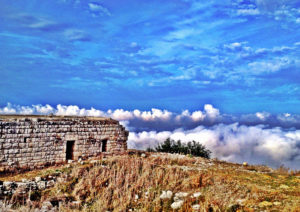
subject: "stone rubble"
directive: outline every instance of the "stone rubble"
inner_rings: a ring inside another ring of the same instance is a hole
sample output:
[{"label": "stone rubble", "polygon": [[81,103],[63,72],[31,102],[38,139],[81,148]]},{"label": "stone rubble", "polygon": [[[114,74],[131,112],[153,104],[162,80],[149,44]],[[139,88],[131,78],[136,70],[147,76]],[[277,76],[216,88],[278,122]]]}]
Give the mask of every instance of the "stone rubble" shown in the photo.
[{"label": "stone rubble", "polygon": [[54,180],[51,180],[47,181],[41,181],[37,182],[33,181],[21,182],[3,182],[3,184],[2,186],[0,181],[0,199],[5,197],[6,196],[10,196],[16,193],[16,192],[19,194],[25,194],[29,192],[30,191],[44,190],[44,189],[52,187],[55,185],[55,181]]}]

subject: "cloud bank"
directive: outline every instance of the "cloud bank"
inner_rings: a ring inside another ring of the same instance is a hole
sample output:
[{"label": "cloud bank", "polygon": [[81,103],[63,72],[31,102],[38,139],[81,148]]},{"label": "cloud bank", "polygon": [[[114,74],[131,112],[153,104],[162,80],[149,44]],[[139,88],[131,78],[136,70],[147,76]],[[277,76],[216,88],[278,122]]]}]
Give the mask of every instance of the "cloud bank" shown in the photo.
[{"label": "cloud bank", "polygon": [[191,112],[186,109],[180,113],[172,112],[167,110],[153,109],[149,111],[134,110],[130,111],[121,109],[103,111],[93,108],[87,109],[79,107],[75,105],[58,105],[54,107],[50,105],[43,105],[21,106],[8,103],[5,107],[0,108],[0,114],[43,114],[89,116],[101,116],[110,117],[120,121],[130,132],[128,140],[128,148],[144,149],[155,146],[169,137],[176,140],[180,139],[184,142],[194,140],[203,144],[212,151],[212,156],[224,160],[235,162],[239,162],[248,161],[249,163],[269,165],[273,167],[278,167],[282,164],[295,169],[300,169],[300,119],[299,115],[285,114],[278,114],[276,115],[265,112],[258,112],[254,114],[233,115],[223,114],[216,108],[209,104],[205,105],[203,109]]},{"label": "cloud bank", "polygon": [[175,140],[179,140],[186,142],[193,140],[205,145],[209,149],[212,151],[212,157],[216,157],[222,160],[241,163],[244,161],[254,164],[263,164],[278,168],[282,164],[291,168],[300,169],[300,130],[290,131],[285,131],[280,128],[265,129],[263,125],[252,126],[238,125],[237,123],[228,125],[220,124],[208,128],[203,126],[199,126],[190,130],[177,129],[173,131],[166,131],[160,132],[152,131],[148,132],[130,133],[129,138],[129,146],[138,149],[144,149],[148,147],[153,147],[164,140],[169,137]]},{"label": "cloud bank", "polygon": [[204,105],[203,110],[198,110],[194,111],[184,110],[181,113],[153,108],[148,111],[142,111],[137,109],[133,110],[126,110],[122,109],[108,110],[106,111],[93,108],[88,109],[79,107],[76,105],[70,105],[68,106],[59,104],[55,107],[48,104],[44,105],[21,106],[8,103],[5,107],[0,107],[0,114],[42,114],[46,115],[51,114],[57,115],[80,116],[97,116],[110,117],[117,120],[128,123],[127,126],[132,131],[138,132],[141,131],[172,131],[179,128],[182,128],[186,130],[192,129],[200,125],[208,127],[218,124],[229,124],[238,123],[242,125],[250,126],[263,125],[268,128],[280,127],[284,129],[300,129],[300,115],[296,114],[283,113],[281,114],[273,114],[266,112],[259,112],[251,114],[244,114],[238,115],[221,113],[218,109],[209,104]]}]

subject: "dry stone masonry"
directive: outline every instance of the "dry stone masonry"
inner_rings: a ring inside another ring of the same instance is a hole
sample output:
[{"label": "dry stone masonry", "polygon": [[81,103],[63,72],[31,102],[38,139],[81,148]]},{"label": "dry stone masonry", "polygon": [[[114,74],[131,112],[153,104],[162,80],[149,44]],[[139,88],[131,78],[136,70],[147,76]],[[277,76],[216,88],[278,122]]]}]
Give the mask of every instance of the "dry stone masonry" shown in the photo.
[{"label": "dry stone masonry", "polygon": [[127,142],[128,133],[119,122],[109,118],[60,116],[36,116],[0,115],[0,172],[14,171],[24,169],[29,169],[40,168],[44,166],[62,163],[68,160],[76,160],[96,156],[104,152],[113,153],[121,153],[127,149]]}]

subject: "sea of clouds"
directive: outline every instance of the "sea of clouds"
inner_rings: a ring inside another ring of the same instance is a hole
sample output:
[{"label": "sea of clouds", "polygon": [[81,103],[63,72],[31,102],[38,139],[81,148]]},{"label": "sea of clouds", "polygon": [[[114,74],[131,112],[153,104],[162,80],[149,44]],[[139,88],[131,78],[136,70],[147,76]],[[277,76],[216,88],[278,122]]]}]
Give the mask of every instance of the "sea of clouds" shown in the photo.
[{"label": "sea of clouds", "polygon": [[67,106],[58,104],[56,107],[49,105],[41,105],[23,106],[8,104],[0,109],[0,114],[43,114],[66,115],[91,116],[101,116],[110,117],[119,121],[130,131],[128,141],[128,148],[143,149],[155,146],[169,137],[175,140],[179,140],[186,142],[193,140],[205,145],[208,149],[212,151],[212,157],[233,162],[242,162],[247,161],[248,163],[269,165],[275,168],[283,165],[295,169],[300,169],[300,116],[286,113],[276,115],[265,112],[259,112],[252,114],[235,115],[223,114],[216,108],[208,104],[201,110],[191,112],[187,110],[177,113],[166,110],[154,109],[147,111],[134,110],[130,111],[121,109],[103,111],[93,108],[87,109],[72,105]]}]

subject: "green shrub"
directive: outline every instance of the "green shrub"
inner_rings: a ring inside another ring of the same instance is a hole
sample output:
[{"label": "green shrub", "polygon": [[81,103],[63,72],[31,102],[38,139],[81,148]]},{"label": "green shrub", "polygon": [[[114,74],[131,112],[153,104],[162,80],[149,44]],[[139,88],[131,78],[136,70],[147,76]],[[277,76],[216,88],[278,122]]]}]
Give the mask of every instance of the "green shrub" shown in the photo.
[{"label": "green shrub", "polygon": [[210,158],[211,151],[207,149],[206,148],[205,146],[193,140],[186,143],[183,143],[179,140],[176,141],[169,138],[162,143],[153,149],[149,148],[147,148],[147,151],[151,152],[155,151],[157,152],[176,153],[180,153],[187,154],[195,156],[198,156],[206,158]]}]

